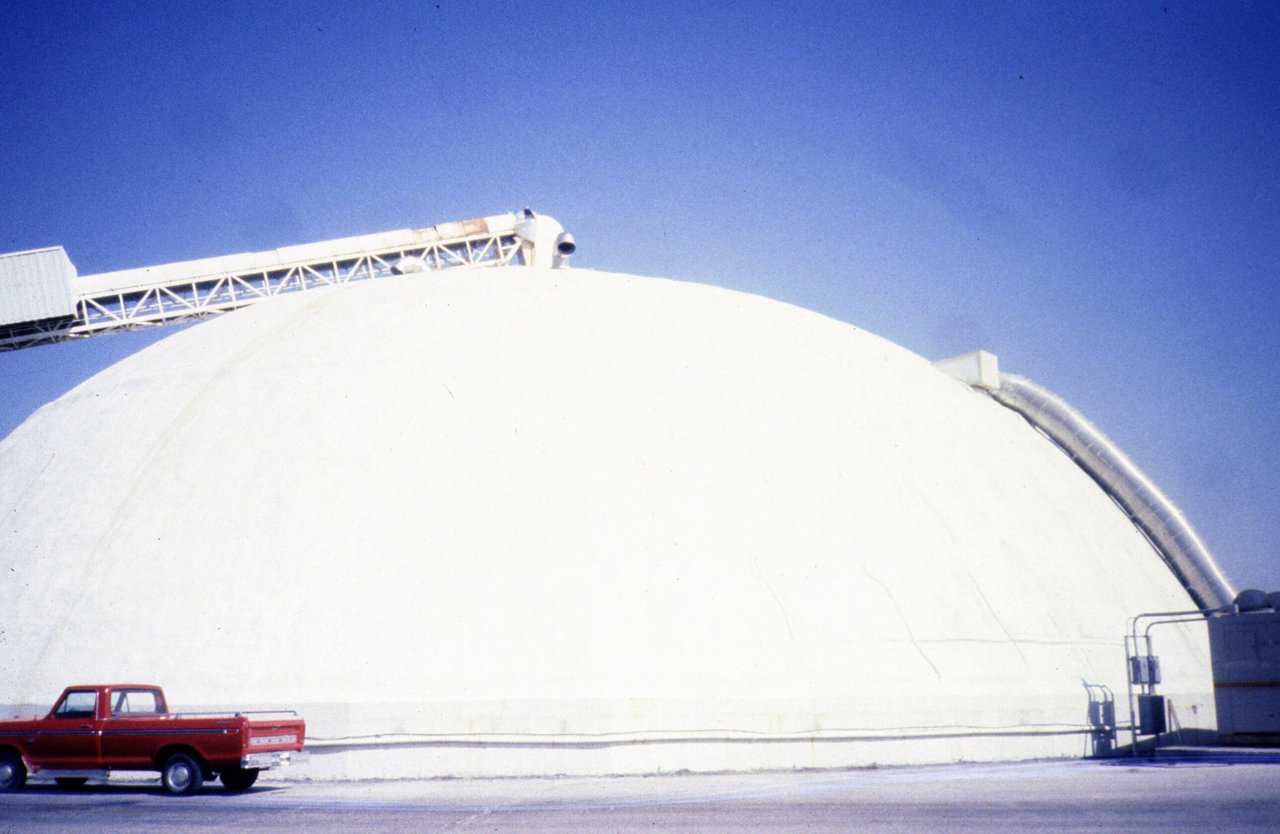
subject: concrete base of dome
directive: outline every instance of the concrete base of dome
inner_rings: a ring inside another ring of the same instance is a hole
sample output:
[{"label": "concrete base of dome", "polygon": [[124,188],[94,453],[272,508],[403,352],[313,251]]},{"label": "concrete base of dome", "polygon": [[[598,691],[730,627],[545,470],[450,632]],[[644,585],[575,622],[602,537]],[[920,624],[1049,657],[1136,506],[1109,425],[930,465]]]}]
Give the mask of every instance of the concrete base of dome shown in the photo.
[{"label": "concrete base of dome", "polygon": [[[294,781],[479,777],[636,775],[684,772],[738,772],[1076,758],[1102,754],[1130,743],[1125,728],[1110,736],[1089,722],[1088,695],[1082,687],[1078,695],[1020,693],[955,696],[878,694],[834,699],[612,700],[399,703],[395,704],[301,704],[309,728],[306,764],[272,773],[273,778]],[[1179,728],[1199,738],[1213,736],[1213,703],[1209,692],[1169,692]],[[6,707],[0,715],[43,713],[31,707]],[[1116,711],[1120,726],[1127,722],[1123,690]],[[218,711],[227,705],[183,706],[183,710]]]},{"label": "concrete base of dome", "polygon": [[777,770],[843,768],[959,762],[984,762],[1088,756],[1090,743],[1087,730],[1069,729],[1036,729],[1000,733],[897,737],[825,738],[786,741],[742,739],[638,741],[615,744],[524,742],[429,742],[311,747],[308,763],[272,776],[292,780],[346,780],[390,778],[642,775],[679,772],[743,772]]}]

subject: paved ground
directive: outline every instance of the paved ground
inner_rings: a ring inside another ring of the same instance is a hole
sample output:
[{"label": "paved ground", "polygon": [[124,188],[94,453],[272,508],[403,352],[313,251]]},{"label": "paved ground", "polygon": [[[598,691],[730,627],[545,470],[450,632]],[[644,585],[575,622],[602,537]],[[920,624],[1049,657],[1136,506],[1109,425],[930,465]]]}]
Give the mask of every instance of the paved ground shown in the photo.
[{"label": "paved ground", "polygon": [[57,831],[242,831],[246,830],[389,831],[733,831],[1029,831],[1276,831],[1280,823],[1280,764],[1215,762],[1151,763],[1058,762],[749,775],[693,775],[654,777],[401,781],[329,784],[265,783],[246,794],[230,795],[213,786],[190,798],[168,798],[153,784],[112,784],[69,792],[45,785],[0,797],[0,832]]}]

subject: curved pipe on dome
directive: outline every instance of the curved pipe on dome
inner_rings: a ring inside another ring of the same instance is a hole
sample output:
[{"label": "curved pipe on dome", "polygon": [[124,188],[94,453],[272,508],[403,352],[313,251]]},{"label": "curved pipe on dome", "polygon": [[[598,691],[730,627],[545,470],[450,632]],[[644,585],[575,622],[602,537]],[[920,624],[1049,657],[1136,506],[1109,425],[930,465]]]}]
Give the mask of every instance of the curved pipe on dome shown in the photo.
[{"label": "curved pipe on dome", "polygon": [[539,214],[526,208],[514,226],[514,233],[524,241],[524,257],[526,265],[547,268],[560,268],[568,266],[569,257],[576,251],[576,244],[573,238],[558,221],[549,215]]},{"label": "curved pipe on dome", "polygon": [[1133,462],[1127,455],[1086,418],[1058,395],[1021,376],[999,373],[999,385],[982,388],[997,401],[1019,413],[1061,447],[1118,503],[1157,548],[1197,605],[1204,609],[1231,605],[1236,593],[1221,571],[1208,548],[1179,509]]}]

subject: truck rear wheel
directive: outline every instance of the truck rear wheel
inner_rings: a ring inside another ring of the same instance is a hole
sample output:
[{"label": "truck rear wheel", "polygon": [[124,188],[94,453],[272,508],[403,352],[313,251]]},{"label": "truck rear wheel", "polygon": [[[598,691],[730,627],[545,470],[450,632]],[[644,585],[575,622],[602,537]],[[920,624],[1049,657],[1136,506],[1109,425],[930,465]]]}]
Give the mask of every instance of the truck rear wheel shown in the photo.
[{"label": "truck rear wheel", "polygon": [[0,792],[14,791],[20,789],[25,784],[27,772],[21,757],[14,753],[8,751],[0,753]]},{"label": "truck rear wheel", "polygon": [[191,793],[200,788],[203,783],[203,774],[200,765],[190,755],[183,753],[174,753],[167,758],[163,766],[161,774],[161,782],[166,791],[173,795],[183,795]]},{"label": "truck rear wheel", "polygon": [[223,770],[220,776],[222,782],[226,789],[233,792],[239,792],[247,790],[256,782],[260,770],[253,768],[246,769],[237,767]]}]

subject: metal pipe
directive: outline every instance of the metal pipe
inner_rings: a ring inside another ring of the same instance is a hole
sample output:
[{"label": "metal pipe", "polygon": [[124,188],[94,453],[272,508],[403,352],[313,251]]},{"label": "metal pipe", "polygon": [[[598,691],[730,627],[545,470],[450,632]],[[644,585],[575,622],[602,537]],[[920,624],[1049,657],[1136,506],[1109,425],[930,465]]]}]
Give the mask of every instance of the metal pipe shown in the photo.
[{"label": "metal pipe", "polygon": [[1234,589],[1221,571],[1208,548],[1182,513],[1113,442],[1079,412],[1054,393],[1021,376],[1000,373],[998,388],[983,388],[996,400],[1022,415],[1068,453],[1123,509],[1150,540],[1198,606],[1205,610],[1229,606],[1235,597]]}]

